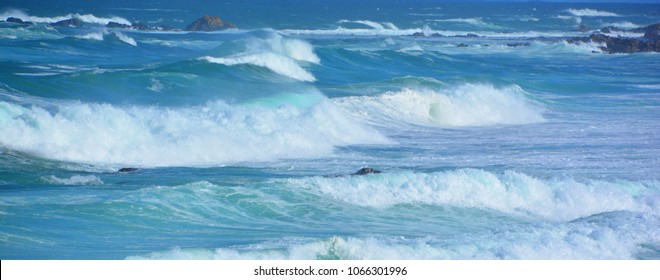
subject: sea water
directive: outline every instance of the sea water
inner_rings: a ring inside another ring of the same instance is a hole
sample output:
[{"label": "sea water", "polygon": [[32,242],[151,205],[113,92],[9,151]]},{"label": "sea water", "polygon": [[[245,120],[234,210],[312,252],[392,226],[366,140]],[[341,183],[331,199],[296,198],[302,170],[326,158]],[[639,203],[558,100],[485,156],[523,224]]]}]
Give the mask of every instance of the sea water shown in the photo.
[{"label": "sea water", "polygon": [[[37,24],[27,27],[0,22],[0,259],[656,259],[660,258],[660,61],[658,53],[606,54],[594,43],[569,44],[567,40],[609,26],[630,29],[660,22],[660,4],[536,3],[472,3],[429,1],[163,1],[9,1],[0,2],[0,21],[14,16]],[[210,33],[180,31],[203,14],[218,15],[238,28]],[[141,31],[104,27],[109,22],[166,25],[176,29]],[[74,17],[84,21],[82,27],[51,27],[47,24]],[[383,173],[354,176],[348,175],[367,165]],[[641,33],[618,31],[617,36],[642,37]],[[140,168],[135,172],[116,172],[123,167]],[[579,32],[581,24],[591,31]]]}]

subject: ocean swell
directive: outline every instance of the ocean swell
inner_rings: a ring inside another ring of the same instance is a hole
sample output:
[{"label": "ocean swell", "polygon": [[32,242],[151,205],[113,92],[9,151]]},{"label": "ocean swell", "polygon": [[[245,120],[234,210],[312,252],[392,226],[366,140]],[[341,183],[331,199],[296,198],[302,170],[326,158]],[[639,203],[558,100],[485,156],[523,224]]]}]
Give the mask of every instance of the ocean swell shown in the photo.
[{"label": "ocean swell", "polygon": [[423,204],[488,209],[494,210],[514,215],[537,217],[553,221],[568,221],[596,214],[613,211],[631,211],[649,213],[658,213],[660,195],[657,191],[657,183],[591,181],[587,182],[579,182],[571,179],[557,180],[543,180],[521,173],[510,171],[500,174],[474,169],[460,169],[451,171],[432,173],[405,173],[331,178],[319,177],[300,179],[288,179],[287,182],[293,186],[317,192],[323,195],[353,204],[380,208],[403,204]]}]

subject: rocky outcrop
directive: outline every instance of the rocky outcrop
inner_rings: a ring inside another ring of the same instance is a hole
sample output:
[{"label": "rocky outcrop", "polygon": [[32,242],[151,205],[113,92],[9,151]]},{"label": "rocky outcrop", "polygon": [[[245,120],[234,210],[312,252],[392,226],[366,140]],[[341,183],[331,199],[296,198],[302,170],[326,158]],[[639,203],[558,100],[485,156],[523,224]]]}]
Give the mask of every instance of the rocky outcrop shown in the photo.
[{"label": "rocky outcrop", "polygon": [[201,18],[196,20],[187,26],[185,30],[188,31],[205,31],[205,32],[222,30],[231,28],[235,28],[235,25],[231,23],[223,21],[223,20],[216,16],[210,16],[206,15]]},{"label": "rocky outcrop", "polygon": [[22,19],[13,17],[10,17],[6,19],[6,22],[9,22],[24,25],[33,25],[34,23],[27,21],[23,21]]},{"label": "rocky outcrop", "polygon": [[73,18],[69,19],[60,21],[50,24],[50,26],[55,27],[79,27],[83,25],[83,23],[80,19],[76,18]]},{"label": "rocky outcrop", "polygon": [[578,37],[569,39],[568,42],[573,44],[591,42],[603,45],[599,48],[603,51],[611,54],[616,53],[658,52],[660,52],[660,24],[654,24],[646,27],[627,30],[629,32],[644,33],[644,37],[615,37],[607,35],[610,31],[610,29],[600,31],[607,31],[609,32],[595,33],[592,34],[588,37]]},{"label": "rocky outcrop", "polygon": [[132,27],[131,25],[123,24],[111,21],[106,25],[106,27],[111,28],[120,28],[127,29]]}]

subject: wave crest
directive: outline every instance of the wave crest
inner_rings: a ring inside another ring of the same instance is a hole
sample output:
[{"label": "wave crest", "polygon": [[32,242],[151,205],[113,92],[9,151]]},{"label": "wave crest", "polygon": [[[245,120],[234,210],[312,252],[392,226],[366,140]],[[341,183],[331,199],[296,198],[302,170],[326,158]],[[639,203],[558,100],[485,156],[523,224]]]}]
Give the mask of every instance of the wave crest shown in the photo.
[{"label": "wave crest", "polygon": [[441,126],[484,126],[502,124],[523,124],[543,122],[542,109],[525,99],[523,90],[518,85],[500,89],[496,88],[491,85],[471,84],[467,84],[441,91],[435,91],[427,89],[415,90],[407,88],[396,92],[390,92],[377,96],[369,96],[349,97],[338,99],[334,102],[357,116],[365,117],[374,123],[384,123],[388,121],[402,122],[420,125]]}]

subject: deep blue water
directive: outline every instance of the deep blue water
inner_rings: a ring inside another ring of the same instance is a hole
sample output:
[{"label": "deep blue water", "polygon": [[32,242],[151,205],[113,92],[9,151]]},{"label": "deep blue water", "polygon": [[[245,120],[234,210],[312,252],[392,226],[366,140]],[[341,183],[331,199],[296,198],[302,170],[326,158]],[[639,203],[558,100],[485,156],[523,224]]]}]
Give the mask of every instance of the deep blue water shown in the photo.
[{"label": "deep blue water", "polygon": [[[609,25],[629,29],[660,22],[660,4],[535,3],[467,3],[428,1],[200,1],[181,3],[166,1],[20,1],[0,2],[0,20],[15,16],[38,24],[26,27],[0,22],[0,258],[9,259],[457,259],[660,259],[660,57],[657,53],[605,54],[594,44],[572,45],[566,39],[590,34],[577,31],[581,24],[594,31]],[[107,21],[182,28],[204,14],[219,15],[239,28],[220,32],[146,31],[106,28]],[[83,27],[48,27],[49,23],[72,17],[81,18]],[[367,166],[383,171],[379,174],[344,176]],[[117,173],[123,166],[140,168],[134,173]],[[640,33],[620,32],[616,36],[639,37]]]}]

